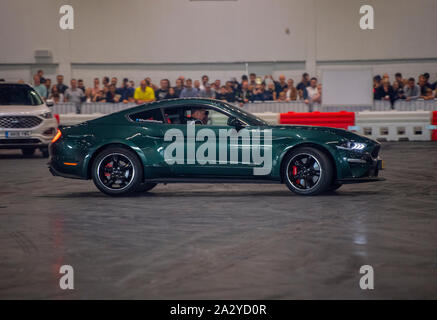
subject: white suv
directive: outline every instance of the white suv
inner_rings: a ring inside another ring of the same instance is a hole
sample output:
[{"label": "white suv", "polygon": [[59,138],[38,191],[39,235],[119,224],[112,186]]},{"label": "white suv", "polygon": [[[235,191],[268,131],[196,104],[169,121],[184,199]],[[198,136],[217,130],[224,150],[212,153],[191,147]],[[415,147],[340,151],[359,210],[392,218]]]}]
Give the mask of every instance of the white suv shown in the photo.
[{"label": "white suv", "polygon": [[26,84],[10,83],[0,83],[0,149],[21,149],[25,156],[33,155],[36,149],[40,149],[44,157],[48,157],[48,145],[57,132],[58,125],[57,121],[53,116],[52,112],[49,106],[53,106],[53,102],[49,101],[46,104],[36,91],[30,86]]}]

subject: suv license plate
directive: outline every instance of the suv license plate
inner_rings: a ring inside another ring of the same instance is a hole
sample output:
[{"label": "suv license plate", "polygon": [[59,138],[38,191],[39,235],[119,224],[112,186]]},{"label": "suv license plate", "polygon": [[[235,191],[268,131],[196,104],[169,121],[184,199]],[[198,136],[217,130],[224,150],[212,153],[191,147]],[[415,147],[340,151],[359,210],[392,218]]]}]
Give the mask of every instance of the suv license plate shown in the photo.
[{"label": "suv license plate", "polygon": [[31,135],[31,131],[6,131],[5,133],[5,137],[8,138],[14,138],[29,137]]}]

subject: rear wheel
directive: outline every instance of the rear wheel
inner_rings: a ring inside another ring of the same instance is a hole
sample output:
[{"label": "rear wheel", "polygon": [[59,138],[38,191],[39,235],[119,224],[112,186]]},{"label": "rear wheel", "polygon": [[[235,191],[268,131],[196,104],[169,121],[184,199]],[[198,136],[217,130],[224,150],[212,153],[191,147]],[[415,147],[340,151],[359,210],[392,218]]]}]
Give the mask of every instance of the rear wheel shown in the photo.
[{"label": "rear wheel", "polygon": [[97,188],[104,193],[113,196],[120,196],[129,194],[136,191],[140,187],[143,173],[142,165],[136,154],[132,151],[121,147],[110,147],[99,153],[95,159],[92,166],[92,178]]},{"label": "rear wheel", "polygon": [[27,157],[32,156],[35,152],[35,148],[22,148],[24,149],[20,149],[22,150],[22,154]]},{"label": "rear wheel", "polygon": [[282,174],[285,182],[288,188],[295,193],[301,195],[316,195],[328,190],[332,180],[334,170],[330,160],[325,153],[317,149],[310,147],[301,147],[292,152],[284,159],[285,163]]}]

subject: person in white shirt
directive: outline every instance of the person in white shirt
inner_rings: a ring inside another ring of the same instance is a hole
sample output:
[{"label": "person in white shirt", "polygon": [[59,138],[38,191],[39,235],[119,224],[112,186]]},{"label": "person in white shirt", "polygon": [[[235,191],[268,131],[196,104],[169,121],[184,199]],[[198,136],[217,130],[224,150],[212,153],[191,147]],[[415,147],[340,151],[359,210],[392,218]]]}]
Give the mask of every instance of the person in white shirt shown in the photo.
[{"label": "person in white shirt", "polygon": [[313,77],[310,81],[310,86],[306,87],[306,91],[304,94],[304,100],[306,104],[312,103],[316,103],[321,101],[321,96],[319,93],[317,78]]}]

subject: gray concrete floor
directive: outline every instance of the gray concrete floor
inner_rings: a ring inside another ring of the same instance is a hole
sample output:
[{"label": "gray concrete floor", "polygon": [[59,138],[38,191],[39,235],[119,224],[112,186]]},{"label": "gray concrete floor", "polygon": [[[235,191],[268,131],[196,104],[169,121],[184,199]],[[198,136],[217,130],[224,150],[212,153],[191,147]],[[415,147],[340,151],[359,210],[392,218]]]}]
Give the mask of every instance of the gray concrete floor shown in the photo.
[{"label": "gray concrete floor", "polygon": [[[63,299],[77,298],[236,299],[268,299],[321,298],[326,299],[437,298],[437,143],[426,142],[384,143],[382,152],[387,168],[382,174],[387,178],[387,182],[344,186],[338,192],[316,197],[300,197],[290,193],[284,185],[180,184],[158,186],[151,192],[128,198],[112,199],[97,191],[92,182],[51,177],[45,165],[47,160],[37,155],[30,159],[23,159],[18,151],[0,151],[0,298]],[[359,267],[371,264],[375,273],[375,290],[362,291],[359,286]],[[59,267],[66,264],[74,267],[75,290],[65,291],[59,288]]]}]

